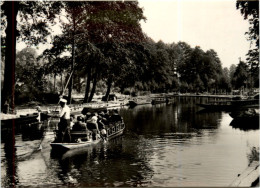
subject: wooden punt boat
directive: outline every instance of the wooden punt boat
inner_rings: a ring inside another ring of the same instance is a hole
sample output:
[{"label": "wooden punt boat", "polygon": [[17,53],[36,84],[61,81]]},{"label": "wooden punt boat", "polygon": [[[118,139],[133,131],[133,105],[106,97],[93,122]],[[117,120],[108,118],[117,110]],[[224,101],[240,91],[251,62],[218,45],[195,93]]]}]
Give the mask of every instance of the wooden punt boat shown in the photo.
[{"label": "wooden punt boat", "polygon": [[[54,118],[59,117],[59,112],[60,114],[61,107],[57,106],[56,107],[52,107],[47,110],[43,111],[42,110],[42,114],[46,117],[50,118]],[[71,114],[76,115],[81,114],[82,110],[83,110],[83,106],[81,105],[69,105],[71,112]]]},{"label": "wooden punt boat", "polygon": [[155,98],[157,99],[153,99],[151,103],[153,105],[164,103],[168,103],[167,102],[166,98]]},{"label": "wooden punt boat", "polygon": [[[102,137],[101,137],[96,140],[94,140],[90,139],[86,141],[82,141],[73,143],[57,143],[53,142],[50,144],[53,150],[61,150],[65,151],[75,149],[87,147],[98,144],[99,143],[104,140]],[[117,122],[115,123],[110,125],[109,128],[106,128],[107,136],[107,140],[109,140],[118,136],[122,135],[125,127],[125,124],[122,122]],[[71,137],[74,138],[76,137],[81,138],[82,136],[84,137],[86,136],[86,132],[78,131],[73,131],[75,132],[71,132]]]},{"label": "wooden punt boat", "polygon": [[174,101],[174,99],[170,97],[157,97],[151,100],[153,101],[151,102],[152,104],[153,105],[165,103],[168,104]]},{"label": "wooden punt boat", "polygon": [[130,107],[134,107],[138,105],[152,104],[151,103],[151,99],[150,98],[146,99],[148,98],[134,98],[133,100],[129,100],[129,102],[128,103]]},{"label": "wooden punt boat", "polygon": [[196,104],[199,106],[209,110],[222,111],[231,111],[239,109],[252,108],[258,108],[259,106],[259,100],[254,99],[250,99],[248,100],[238,100],[224,101],[220,101],[212,102],[205,104]]},{"label": "wooden punt boat", "polygon": [[52,149],[61,150],[68,150],[75,149],[79,148],[86,147],[97,144],[102,140],[100,139],[94,140],[90,139],[92,140],[82,142],[74,143],[51,143],[51,144]]},{"label": "wooden punt boat", "polygon": [[35,114],[20,115],[20,117],[9,119],[7,119],[1,120],[1,126],[6,126],[14,124],[15,125],[28,124],[36,122],[40,121],[39,120],[39,114],[37,113],[33,113]]},{"label": "wooden punt boat", "polygon": [[102,111],[107,111],[107,108],[102,106],[101,107],[97,106],[93,107],[84,107],[82,111],[81,112],[82,114],[86,114],[88,112],[92,113],[97,112],[98,113]]}]

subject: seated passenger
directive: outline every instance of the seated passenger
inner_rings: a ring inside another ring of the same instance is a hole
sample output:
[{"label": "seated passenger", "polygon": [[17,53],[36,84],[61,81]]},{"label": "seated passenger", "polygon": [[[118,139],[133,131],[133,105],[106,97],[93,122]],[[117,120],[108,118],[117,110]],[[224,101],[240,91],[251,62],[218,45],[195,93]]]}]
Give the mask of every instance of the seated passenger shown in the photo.
[{"label": "seated passenger", "polygon": [[92,131],[93,140],[96,140],[97,138],[97,136],[99,132],[97,121],[98,117],[97,119],[97,113],[94,114],[93,113],[91,118],[87,120],[87,128],[91,131]]},{"label": "seated passenger", "polygon": [[84,123],[84,118],[82,116],[78,116],[77,119],[77,121],[73,126],[72,130],[75,131],[85,131],[87,128],[86,123]]},{"label": "seated passenger", "polygon": [[85,118],[86,121],[92,117],[90,112],[87,112]]},{"label": "seated passenger", "polygon": [[113,110],[112,114],[109,120],[111,121],[109,122],[118,122],[118,121],[122,122],[122,117],[119,115],[117,110],[115,110],[117,109]]},{"label": "seated passenger", "polygon": [[106,140],[107,138],[106,130],[106,126],[103,121],[103,119],[106,119],[104,118],[100,115],[98,117],[98,129],[99,127],[101,137]]},{"label": "seated passenger", "polygon": [[70,127],[72,130],[72,128],[75,123],[75,115],[71,114],[70,117]]},{"label": "seated passenger", "polygon": [[99,118],[102,122],[104,125],[108,125],[109,124],[108,119],[104,116],[106,116],[104,112],[102,110],[99,114]]},{"label": "seated passenger", "polygon": [[104,114],[103,117],[107,119],[105,120],[109,120],[110,117],[109,112],[108,110],[104,110]]}]

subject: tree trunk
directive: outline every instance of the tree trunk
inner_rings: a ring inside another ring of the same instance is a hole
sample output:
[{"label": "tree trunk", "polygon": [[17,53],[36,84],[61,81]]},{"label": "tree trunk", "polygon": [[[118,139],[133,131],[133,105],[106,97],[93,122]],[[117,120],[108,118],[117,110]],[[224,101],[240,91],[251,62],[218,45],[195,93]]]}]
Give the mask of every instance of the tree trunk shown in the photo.
[{"label": "tree trunk", "polygon": [[96,71],[93,77],[93,84],[92,89],[90,95],[88,99],[88,102],[92,102],[90,101],[92,100],[95,93],[96,86],[97,82],[97,71]]},{"label": "tree trunk", "polygon": [[56,88],[56,73],[54,73],[54,84],[53,91],[55,94]]},{"label": "tree trunk", "polygon": [[89,68],[87,75],[87,82],[85,92],[85,96],[83,102],[83,103],[87,103],[88,101],[88,96],[90,88],[91,74],[91,69]]},{"label": "tree trunk", "polygon": [[109,77],[107,83],[107,90],[105,96],[105,100],[108,101],[108,99],[110,92],[112,84],[112,77]]},{"label": "tree trunk", "polygon": [[64,89],[63,86],[63,74],[61,72],[61,92],[62,94]]},{"label": "tree trunk", "polygon": [[78,75],[78,92],[81,93],[82,86],[81,83],[80,77]]},{"label": "tree trunk", "polygon": [[2,102],[1,106],[3,107],[4,104],[8,104],[12,111],[14,112],[15,106],[15,73],[16,53],[16,38],[17,34],[18,34],[16,29],[17,25],[17,20],[16,20],[18,12],[18,8],[19,2],[14,1],[10,1],[8,2],[3,2],[6,4],[5,9],[5,13],[7,21],[6,36],[6,43],[5,60],[5,64],[4,79],[2,95]]}]

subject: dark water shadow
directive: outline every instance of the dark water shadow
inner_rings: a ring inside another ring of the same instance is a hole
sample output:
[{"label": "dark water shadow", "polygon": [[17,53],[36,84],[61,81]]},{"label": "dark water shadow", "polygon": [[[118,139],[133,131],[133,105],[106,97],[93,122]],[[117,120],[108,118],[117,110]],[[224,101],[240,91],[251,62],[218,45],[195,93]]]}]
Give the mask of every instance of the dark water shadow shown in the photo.
[{"label": "dark water shadow", "polygon": [[255,130],[259,130],[259,119],[249,120],[251,119],[246,119],[246,120],[234,118],[230,123],[230,126],[234,127],[232,128],[239,129],[245,131]]},{"label": "dark water shadow", "polygon": [[17,173],[18,163],[16,150],[15,143],[14,129],[7,131],[6,133],[5,131],[5,136],[1,138],[4,144],[4,159],[6,160],[1,160],[1,168],[4,169],[5,169],[6,173],[4,179],[1,175],[1,186],[4,187],[14,187],[19,183],[19,179]]}]

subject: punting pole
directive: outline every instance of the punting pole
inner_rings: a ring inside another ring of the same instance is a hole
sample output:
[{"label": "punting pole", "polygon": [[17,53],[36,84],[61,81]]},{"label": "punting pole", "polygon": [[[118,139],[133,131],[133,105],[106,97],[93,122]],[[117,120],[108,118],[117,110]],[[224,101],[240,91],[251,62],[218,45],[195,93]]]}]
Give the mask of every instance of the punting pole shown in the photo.
[{"label": "punting pole", "polygon": [[[66,89],[71,78],[74,71],[74,68],[70,74],[69,79],[68,79],[63,91],[61,96],[60,97],[61,99],[63,95],[65,90],[66,90]],[[45,134],[44,134],[40,142],[39,146],[37,150],[41,150],[42,148],[41,144],[42,144],[44,137]],[[60,101],[60,99],[58,102],[59,105]],[[57,108],[56,106],[55,110],[55,112]]]}]

